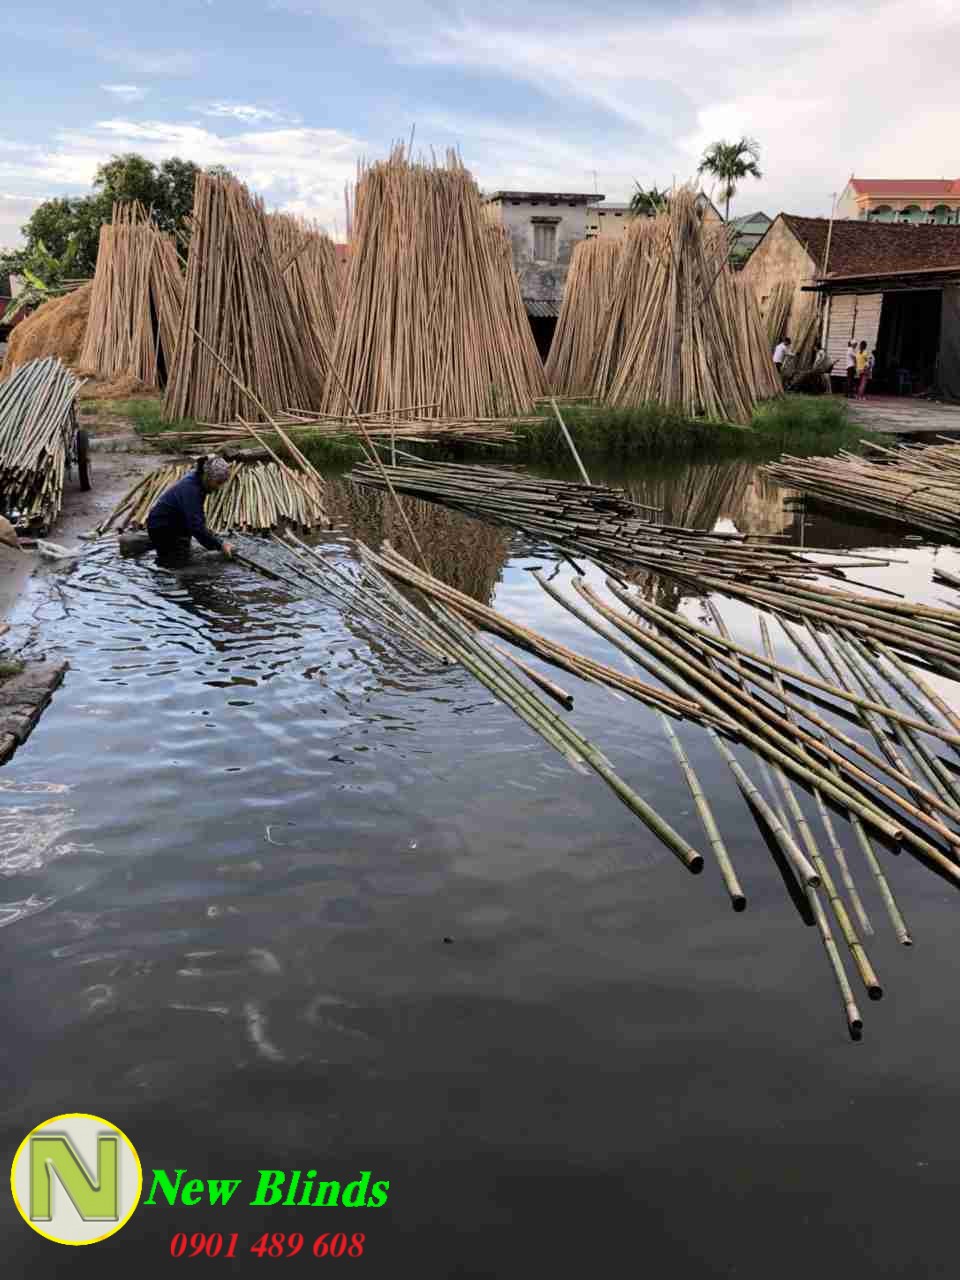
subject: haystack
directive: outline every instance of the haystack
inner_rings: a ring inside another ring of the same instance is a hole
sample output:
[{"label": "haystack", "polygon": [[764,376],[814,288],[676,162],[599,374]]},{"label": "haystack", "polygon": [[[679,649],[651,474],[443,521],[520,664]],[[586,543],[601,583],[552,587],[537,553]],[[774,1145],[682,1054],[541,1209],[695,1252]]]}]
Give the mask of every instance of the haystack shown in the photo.
[{"label": "haystack", "polygon": [[574,249],[564,291],[563,301],[546,368],[547,381],[551,389],[561,395],[577,396],[591,394],[598,349],[604,334],[621,255],[620,240],[595,238],[580,242]]},{"label": "haystack", "polygon": [[125,375],[149,387],[162,386],[173,361],[183,302],[183,279],[173,236],[162,234],[138,202],[113,205],[112,223],[101,227],[97,261],[87,333],[80,359],[83,368],[108,381]]},{"label": "haystack", "polygon": [[334,343],[336,319],[340,299],[341,275],[333,242],[319,227],[289,214],[268,215],[268,227],[273,254],[289,295],[296,318],[298,330],[309,352],[309,358],[314,367],[326,374]]},{"label": "haystack", "polygon": [[538,389],[516,340],[516,329],[507,312],[503,275],[483,215],[479,189],[455,153],[449,153],[445,163],[411,163],[403,147],[396,148],[388,160],[362,168],[356,190],[349,272],[338,324],[333,376],[327,381],[326,410],[345,417],[352,403],[360,412],[386,411],[463,420],[529,414]]},{"label": "haystack", "polygon": [[728,230],[702,222],[694,187],[682,187],[672,195],[664,210],[651,219],[638,220],[628,234],[613,294],[608,322],[598,359],[595,393],[612,405],[628,407],[653,402],[693,417],[748,424],[759,401],[782,394],[752,291],[738,280],[730,267]]},{"label": "haystack", "polygon": [[33,360],[54,356],[69,368],[79,365],[94,284],[90,282],[65,295],[45,303],[14,327],[9,340],[7,352],[0,375],[0,380],[7,379],[15,369]]},{"label": "haystack", "polygon": [[322,374],[312,363],[298,327],[295,312],[271,248],[268,219],[262,201],[251,196],[247,188],[235,179],[199,174],[196,181],[184,305],[174,359],[163,405],[167,419],[191,418],[224,423],[240,417],[262,419],[264,415],[240,381],[269,412],[291,407],[317,408],[322,395]]}]

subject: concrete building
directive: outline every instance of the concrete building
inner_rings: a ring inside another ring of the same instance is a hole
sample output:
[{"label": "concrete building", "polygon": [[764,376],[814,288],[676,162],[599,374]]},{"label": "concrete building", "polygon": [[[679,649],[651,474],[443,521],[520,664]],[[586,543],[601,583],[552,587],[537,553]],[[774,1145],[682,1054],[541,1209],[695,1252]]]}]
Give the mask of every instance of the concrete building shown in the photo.
[{"label": "concrete building", "polygon": [[960,223],[960,179],[871,179],[851,177],[838,202],[837,218],[887,222],[931,223],[947,225]]},{"label": "concrete building", "polygon": [[594,197],[597,202],[588,206],[586,232],[587,238],[611,238],[618,239],[623,237],[632,218],[630,203],[599,202],[599,197]]},{"label": "concrete building", "polygon": [[603,200],[604,196],[592,193],[496,191],[485,199],[490,215],[500,220],[510,237],[514,266],[519,280],[521,293],[541,355],[546,357],[562,301],[566,277],[574,247],[587,236],[588,208],[591,203]]},{"label": "concrete building", "polygon": [[792,282],[797,298],[819,295],[823,301],[821,334],[828,356],[835,361],[835,374],[843,369],[847,343],[864,341],[876,355],[874,389],[896,395],[932,389],[947,398],[960,400],[960,225],[899,225],[867,220],[830,220],[781,214],[773,223],[744,268],[744,278],[752,284],[761,305],[780,281]]}]

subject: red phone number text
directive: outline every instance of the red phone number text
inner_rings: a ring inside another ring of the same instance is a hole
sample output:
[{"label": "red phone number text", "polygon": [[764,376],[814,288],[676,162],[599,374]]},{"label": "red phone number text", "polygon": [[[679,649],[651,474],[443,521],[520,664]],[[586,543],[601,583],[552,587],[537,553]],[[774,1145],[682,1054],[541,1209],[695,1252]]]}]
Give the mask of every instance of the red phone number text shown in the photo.
[{"label": "red phone number text", "polygon": [[219,1257],[231,1259],[245,1253],[264,1258],[293,1257],[301,1253],[318,1258],[362,1257],[365,1245],[365,1234],[324,1233],[312,1239],[300,1233],[264,1233],[251,1244],[241,1243],[238,1234],[197,1233],[176,1233],[170,1243],[170,1255],[175,1258]]}]

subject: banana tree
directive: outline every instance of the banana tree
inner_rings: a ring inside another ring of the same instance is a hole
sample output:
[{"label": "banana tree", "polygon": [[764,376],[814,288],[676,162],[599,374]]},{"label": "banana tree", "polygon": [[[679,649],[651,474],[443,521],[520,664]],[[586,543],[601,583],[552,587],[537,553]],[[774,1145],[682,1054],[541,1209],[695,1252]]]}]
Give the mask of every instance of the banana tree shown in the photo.
[{"label": "banana tree", "polygon": [[64,282],[77,254],[78,241],[75,237],[59,259],[48,251],[42,240],[37,240],[17,266],[14,273],[24,282],[21,289],[3,311],[2,318],[4,325],[9,325],[25,311],[42,304],[62,292]]}]

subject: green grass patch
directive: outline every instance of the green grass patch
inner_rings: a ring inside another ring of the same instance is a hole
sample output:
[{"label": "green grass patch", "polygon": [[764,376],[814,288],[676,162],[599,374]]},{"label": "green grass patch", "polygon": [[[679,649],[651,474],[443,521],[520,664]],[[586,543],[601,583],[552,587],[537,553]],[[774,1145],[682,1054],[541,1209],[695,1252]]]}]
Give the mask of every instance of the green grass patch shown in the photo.
[{"label": "green grass patch", "polygon": [[155,396],[103,402],[103,408],[108,409],[113,416],[127,418],[138,433],[149,436],[158,435],[166,432],[191,429],[196,427],[196,423],[189,419],[168,421],[163,418],[163,401]]}]

